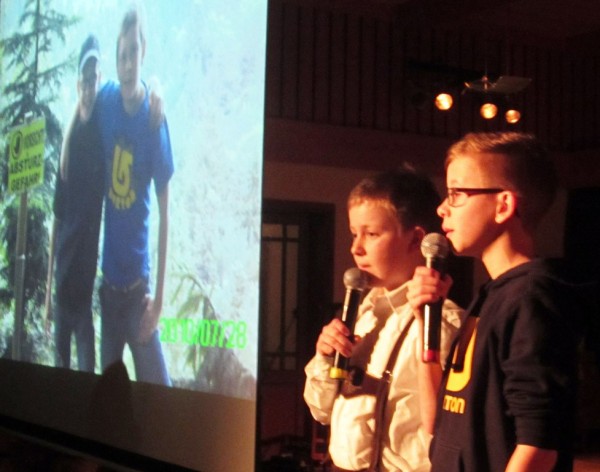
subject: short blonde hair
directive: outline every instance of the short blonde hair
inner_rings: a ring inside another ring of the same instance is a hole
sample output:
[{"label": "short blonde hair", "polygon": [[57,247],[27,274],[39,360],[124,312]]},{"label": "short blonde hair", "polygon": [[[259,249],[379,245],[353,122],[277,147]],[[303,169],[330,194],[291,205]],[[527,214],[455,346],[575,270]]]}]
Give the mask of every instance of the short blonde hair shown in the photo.
[{"label": "short blonde hair", "polygon": [[441,203],[441,199],[431,180],[425,175],[418,172],[408,164],[404,164],[397,169],[378,173],[364,179],[356,185],[350,193],[347,201],[348,209],[366,201],[376,203],[389,210],[396,216],[402,228],[409,229],[419,226],[427,232],[434,231],[439,231],[440,220],[436,213],[437,206]]},{"label": "short blonde hair", "polygon": [[555,198],[558,186],[558,181],[553,161],[549,157],[546,150],[534,135],[517,132],[485,132],[483,133],[469,133],[449,148],[445,162],[446,170],[450,163],[457,158],[466,156],[478,159],[492,184],[515,192],[519,196],[518,207],[519,214],[525,228],[531,230],[535,229]]}]

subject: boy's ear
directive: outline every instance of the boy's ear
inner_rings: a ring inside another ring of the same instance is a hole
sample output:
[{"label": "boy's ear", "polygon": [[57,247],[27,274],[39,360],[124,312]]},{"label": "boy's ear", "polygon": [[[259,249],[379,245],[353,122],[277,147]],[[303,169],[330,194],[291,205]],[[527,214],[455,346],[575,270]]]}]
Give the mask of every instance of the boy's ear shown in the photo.
[{"label": "boy's ear", "polygon": [[499,193],[497,197],[496,218],[496,222],[500,224],[505,222],[512,217],[518,215],[517,211],[518,199],[515,193],[511,191],[504,191]]},{"label": "boy's ear", "polygon": [[423,228],[419,226],[415,226],[413,230],[413,240],[411,241],[411,245],[413,245],[416,249],[420,251],[420,249],[421,243],[426,234],[426,232]]}]

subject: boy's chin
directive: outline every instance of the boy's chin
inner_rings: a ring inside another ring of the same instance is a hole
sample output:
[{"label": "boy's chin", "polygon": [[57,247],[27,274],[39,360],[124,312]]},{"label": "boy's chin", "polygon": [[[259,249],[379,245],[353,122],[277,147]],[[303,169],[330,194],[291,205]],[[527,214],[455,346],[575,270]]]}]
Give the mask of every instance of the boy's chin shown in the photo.
[{"label": "boy's chin", "polygon": [[122,87],[121,92],[121,96],[123,100],[123,101],[127,102],[132,100],[134,96],[134,93],[131,91],[127,89],[123,89]]},{"label": "boy's chin", "polygon": [[137,92],[137,88],[134,82],[130,81],[125,83],[121,83],[120,86],[121,95],[124,100],[130,100],[136,97]]},{"label": "boy's chin", "polygon": [[384,285],[384,281],[382,280],[378,277],[368,272],[365,272],[367,276],[367,286],[372,288],[375,287],[380,287]]}]

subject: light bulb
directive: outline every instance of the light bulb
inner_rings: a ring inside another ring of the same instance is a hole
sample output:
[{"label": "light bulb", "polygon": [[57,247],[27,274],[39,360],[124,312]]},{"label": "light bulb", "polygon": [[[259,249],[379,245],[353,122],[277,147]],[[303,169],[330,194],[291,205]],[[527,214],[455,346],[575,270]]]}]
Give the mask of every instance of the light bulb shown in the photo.
[{"label": "light bulb", "polygon": [[451,95],[447,93],[441,93],[436,96],[435,101],[435,105],[438,109],[443,111],[448,110],[452,107],[453,103],[453,99]]},{"label": "light bulb", "polygon": [[492,103],[487,102],[483,104],[480,109],[480,115],[485,119],[490,119],[494,118],[497,114],[498,108],[497,110],[497,106]]},{"label": "light bulb", "polygon": [[505,116],[506,121],[511,124],[517,123],[520,119],[521,118],[521,114],[518,110],[514,109],[510,109],[506,111]]}]

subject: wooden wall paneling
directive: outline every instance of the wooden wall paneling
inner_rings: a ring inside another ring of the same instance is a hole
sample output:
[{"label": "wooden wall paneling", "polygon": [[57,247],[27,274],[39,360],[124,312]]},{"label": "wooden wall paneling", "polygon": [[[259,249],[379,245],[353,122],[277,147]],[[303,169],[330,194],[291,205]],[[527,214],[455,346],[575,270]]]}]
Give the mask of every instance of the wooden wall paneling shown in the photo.
[{"label": "wooden wall paneling", "polygon": [[580,60],[579,83],[578,89],[581,95],[580,99],[581,107],[579,114],[581,118],[580,140],[579,147],[581,149],[587,148],[588,144],[588,133],[590,118],[590,94],[589,79],[591,70],[590,69],[590,62],[588,58],[582,58]]},{"label": "wooden wall paneling", "polygon": [[[465,106],[465,101],[463,92],[464,86],[463,81],[468,78],[461,74],[457,83],[457,91],[454,99],[455,103],[452,109],[451,120],[449,120],[451,128],[449,135],[451,137],[457,138],[462,135],[463,125],[463,110]],[[463,56],[462,51],[463,33],[459,30],[452,35],[450,53],[449,55],[450,59],[449,65],[456,68],[458,70],[462,70],[463,66]]]},{"label": "wooden wall paneling", "polygon": [[[488,41],[487,61],[492,81],[501,76],[508,74],[507,65],[507,42],[496,38]],[[507,125],[504,117],[506,102],[506,97],[501,94],[492,94],[492,102],[496,104],[498,108],[497,116],[489,122],[493,131],[506,129]]]},{"label": "wooden wall paneling", "polygon": [[403,92],[406,98],[404,109],[403,126],[398,131],[416,134],[418,133],[419,125],[419,107],[422,106],[423,92],[420,87],[419,71],[407,67],[410,61],[418,61],[421,59],[420,50],[422,30],[418,28],[407,28],[404,46],[404,51],[402,51],[402,66],[405,72],[405,78],[403,85]]},{"label": "wooden wall paneling", "polygon": [[[516,76],[522,76],[522,74],[517,73],[516,60],[515,45],[508,41],[505,45],[505,65],[504,70],[507,75]],[[522,97],[523,93],[521,93],[513,94],[507,97],[506,106],[506,111],[510,108],[514,108],[522,112],[522,104],[523,102]],[[522,121],[515,124],[506,124],[506,129],[517,131],[522,129]]]},{"label": "wooden wall paneling", "polygon": [[518,98],[519,107],[521,114],[521,118],[517,130],[532,132],[535,125],[535,104],[536,100],[535,93],[535,89],[538,85],[538,79],[535,75],[535,69],[531,69],[530,56],[529,58],[530,51],[527,45],[519,44],[514,46],[512,57],[513,61],[511,75],[522,77],[527,77],[532,79],[530,85],[514,96]]},{"label": "wooden wall paneling", "polygon": [[585,149],[586,135],[588,100],[586,83],[587,61],[582,57],[578,56],[576,62],[577,66],[576,79],[577,86],[575,90],[575,95],[577,102],[577,107],[575,110],[576,118],[579,125],[575,133],[576,149]]},{"label": "wooden wall paneling", "polygon": [[598,64],[599,58],[597,56],[587,59],[590,61],[590,65],[589,69],[590,73],[589,82],[590,86],[588,96],[589,94],[590,120],[590,125],[588,131],[588,148],[597,147],[600,142],[598,138],[598,132],[599,128],[598,123],[598,97],[599,93],[598,88],[598,82],[600,79]]},{"label": "wooden wall paneling", "polygon": [[408,80],[406,75],[404,65],[406,44],[408,35],[406,31],[398,28],[392,27],[390,37],[390,43],[389,66],[390,70],[389,119],[389,131],[403,131],[405,127],[406,114],[405,111],[408,107],[409,95],[407,90],[408,86]]},{"label": "wooden wall paneling", "polygon": [[569,121],[565,119],[570,110],[569,89],[567,60],[564,52],[561,51],[557,53],[558,61],[557,67],[558,69],[558,78],[560,90],[560,95],[557,96],[560,103],[559,112],[559,119],[558,136],[557,138],[559,142],[557,149],[565,149],[567,144],[567,136],[570,130],[570,125]]},{"label": "wooden wall paneling", "polygon": [[391,23],[379,21],[375,23],[376,30],[375,43],[374,47],[375,65],[375,97],[374,99],[375,105],[374,128],[381,130],[386,130],[390,129],[391,100],[392,74],[393,76],[392,61],[392,42]]},{"label": "wooden wall paneling", "polygon": [[376,104],[376,80],[375,76],[377,68],[376,38],[377,30],[377,25],[375,19],[364,17],[361,22],[360,35],[360,85],[359,97],[360,101],[359,114],[359,127],[375,128]]},{"label": "wooden wall paneling", "polygon": [[[433,135],[433,111],[435,107],[433,106],[432,85],[432,78],[434,74],[427,72],[420,75],[420,85],[423,95],[422,101],[417,108],[417,112],[416,133],[422,135]],[[423,63],[428,64],[436,63],[434,54],[435,44],[435,32],[430,28],[423,28],[420,37],[418,48],[418,60]]]},{"label": "wooden wall paneling", "polygon": [[592,148],[596,143],[596,137],[595,135],[596,129],[595,125],[594,100],[600,77],[596,74],[597,71],[594,66],[595,58],[590,57],[586,57],[582,62],[581,88],[583,96],[583,108],[582,112],[583,124],[583,130],[582,149]]},{"label": "wooden wall paneling", "polygon": [[298,119],[298,90],[299,74],[298,65],[300,36],[299,31],[299,23],[300,9],[295,5],[283,3],[283,49],[284,53],[282,57],[282,81],[283,79],[281,116],[285,118],[294,119]]},{"label": "wooden wall paneling", "polygon": [[[477,70],[482,72],[482,77],[486,70],[486,62],[484,54],[481,53],[482,48],[484,48],[483,42],[485,41],[480,34],[472,34],[470,44],[471,48],[470,55],[470,62],[469,66],[471,70]],[[472,99],[472,104],[468,123],[469,131],[487,131],[489,122],[481,118],[479,110],[481,105],[483,102],[483,94],[471,93],[470,96]]]},{"label": "wooden wall paneling", "polygon": [[432,95],[430,99],[430,106],[432,111],[431,115],[431,131],[434,136],[446,136],[448,133],[447,127],[449,115],[452,113],[451,110],[445,111],[440,111],[435,107],[434,102],[436,96],[443,91],[449,92],[449,89],[445,86],[447,82],[446,77],[447,75],[443,69],[448,63],[449,46],[449,34],[445,31],[433,31],[432,44],[432,62],[437,65],[439,69],[433,78],[432,91]]},{"label": "wooden wall paneling", "polygon": [[[465,78],[462,73],[458,72],[452,79],[453,88],[452,90],[453,102],[453,106],[447,115],[446,122],[446,136],[456,139],[460,136],[461,124],[460,113],[462,105],[462,91],[464,87],[464,83]],[[449,31],[446,36],[447,40],[446,51],[447,56],[446,60],[446,64],[454,70],[459,71],[461,68],[461,54],[460,47],[462,35],[460,31]]]},{"label": "wooden wall paneling", "polygon": [[[477,94],[470,92],[466,92],[460,97],[461,103],[459,110],[460,135],[464,135],[468,132],[475,131],[475,122],[480,121],[479,114],[479,110],[480,100]],[[478,65],[476,66],[474,49],[474,45],[478,39],[472,34],[465,34],[460,35],[460,48],[461,52],[460,65],[464,70],[475,71],[484,70]]]},{"label": "wooden wall paneling", "polygon": [[346,83],[346,52],[347,40],[346,36],[347,26],[347,16],[336,12],[332,16],[332,24],[330,42],[331,55],[330,60],[330,69],[331,73],[330,80],[330,92],[331,96],[330,105],[330,123],[334,125],[344,126],[345,122],[345,101],[346,95],[345,91]]},{"label": "wooden wall paneling", "polygon": [[561,116],[562,105],[560,97],[562,96],[563,89],[561,81],[560,70],[560,64],[559,55],[552,51],[548,51],[548,80],[550,97],[549,104],[549,119],[548,124],[550,132],[548,138],[547,145],[554,149],[559,148],[560,144]]},{"label": "wooden wall paneling", "polygon": [[315,21],[315,58],[314,65],[315,69],[314,73],[315,79],[314,114],[315,121],[320,123],[329,122],[331,106],[331,52],[330,41],[331,35],[332,13],[317,9]]},{"label": "wooden wall paneling", "polygon": [[600,80],[600,58],[596,56],[593,58],[592,87],[592,98],[591,102],[593,107],[593,128],[591,131],[593,137],[592,146],[595,148],[600,145],[600,84],[598,83]]},{"label": "wooden wall paneling", "polygon": [[563,53],[562,56],[563,60],[561,66],[561,81],[563,88],[563,93],[561,97],[562,101],[562,111],[561,122],[562,120],[561,133],[562,140],[561,147],[562,149],[571,150],[574,148],[573,139],[573,120],[570,118],[574,112],[574,109],[572,97],[572,90],[573,62],[570,56]]},{"label": "wooden wall paneling", "polygon": [[492,39],[491,42],[491,57],[493,70],[495,71],[497,76],[504,75],[508,74],[507,63],[507,42],[503,39]]},{"label": "wooden wall paneling", "polygon": [[541,79],[536,78],[535,49],[529,46],[524,46],[523,50],[524,64],[523,74],[524,76],[533,78],[533,82],[536,86],[530,86],[523,92],[524,104],[524,116],[522,117],[524,129],[539,135],[539,123],[536,111],[538,98],[537,97],[537,88],[539,85],[538,81]]},{"label": "wooden wall paneling", "polygon": [[360,103],[362,83],[361,71],[361,34],[362,24],[361,17],[350,13],[346,18],[346,45],[345,52],[346,56],[345,60],[346,66],[344,96],[344,126],[356,127],[360,125]]},{"label": "wooden wall paneling", "polygon": [[564,52],[560,51],[557,54],[557,76],[560,90],[557,96],[559,103],[559,125],[557,129],[558,133],[557,140],[558,142],[557,149],[566,149],[567,141],[566,137],[569,129],[569,124],[565,118],[570,109],[567,97],[569,93],[568,86],[567,75],[566,58]]},{"label": "wooden wall paneling", "polygon": [[[485,71],[486,69],[490,80],[496,80],[500,75],[504,73],[503,67],[502,54],[503,50],[502,45],[496,38],[488,38],[484,35],[480,33],[476,49],[480,66]],[[484,131],[496,131],[501,129],[504,125],[502,113],[501,95],[494,94],[486,97],[486,101],[490,101],[498,106],[498,114],[492,119],[488,120],[482,119],[478,114],[477,122],[481,124]]]},{"label": "wooden wall paneling", "polygon": [[281,116],[282,91],[282,74],[281,67],[283,52],[283,23],[282,19],[283,13],[283,5],[279,2],[269,2],[268,13],[267,50],[266,73],[266,83],[265,112],[267,116]]},{"label": "wooden wall paneling", "polygon": [[302,8],[300,11],[299,26],[299,44],[298,87],[298,118],[303,121],[313,121],[315,118],[315,14],[315,8]]},{"label": "wooden wall paneling", "polygon": [[573,66],[571,91],[572,91],[572,111],[569,117],[573,123],[572,134],[573,150],[581,150],[584,138],[584,120],[585,96],[582,84],[584,80],[583,76],[584,72],[583,62],[581,57],[575,56],[572,61]]},{"label": "wooden wall paneling", "polygon": [[537,82],[535,89],[537,92],[537,104],[536,108],[537,124],[537,136],[542,142],[547,143],[549,139],[549,135],[551,131],[550,126],[550,102],[552,98],[550,87],[548,65],[548,58],[544,51],[539,48],[535,50],[535,58],[536,72],[534,78]]}]

